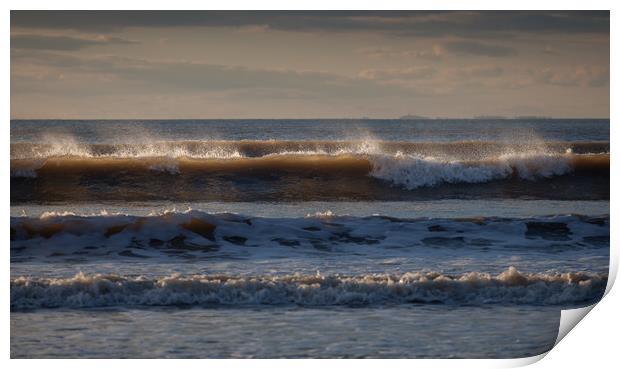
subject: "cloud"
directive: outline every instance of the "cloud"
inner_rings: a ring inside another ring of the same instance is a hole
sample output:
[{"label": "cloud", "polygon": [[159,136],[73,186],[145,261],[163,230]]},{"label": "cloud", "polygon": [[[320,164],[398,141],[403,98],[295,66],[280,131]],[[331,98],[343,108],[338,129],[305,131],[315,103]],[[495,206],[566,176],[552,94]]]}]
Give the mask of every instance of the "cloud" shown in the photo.
[{"label": "cloud", "polygon": [[492,78],[501,77],[504,73],[504,69],[498,66],[490,65],[480,65],[474,66],[448,69],[446,72],[450,79],[465,79],[488,78]]},{"label": "cloud", "polygon": [[571,68],[561,68],[557,67],[553,68],[546,68],[529,72],[535,82],[552,85],[571,87],[579,86],[584,87],[602,87],[609,84],[610,74],[609,69],[604,67],[590,65],[592,66],[578,66]]},{"label": "cloud", "polygon": [[469,41],[459,40],[433,44],[432,47],[422,50],[396,50],[385,47],[369,47],[357,49],[356,52],[371,58],[381,59],[396,58],[416,58],[437,61],[450,54],[457,54],[461,55],[465,54],[477,56],[490,57],[503,57],[514,56],[518,54],[516,49],[509,47],[491,44]]},{"label": "cloud", "polygon": [[434,67],[427,66],[421,66],[417,67],[413,67],[397,69],[369,69],[361,71],[358,75],[361,78],[371,80],[378,80],[398,82],[405,80],[417,80],[430,78],[437,73]]},{"label": "cloud", "polygon": [[422,50],[394,50],[389,48],[377,47],[368,47],[357,49],[356,52],[371,58],[418,58],[430,60],[439,60],[444,56],[445,52],[441,45],[435,44],[430,49]]},{"label": "cloud", "polygon": [[[287,98],[315,96],[323,98],[362,98],[405,94],[410,95],[413,91],[393,86],[385,86],[372,80],[363,78],[352,78],[330,73],[284,69],[261,69],[174,60],[150,60],[113,56],[79,57],[72,55],[47,52],[22,51],[11,53],[12,66],[19,66],[11,70],[13,91],[34,90],[42,90],[47,89],[51,91],[82,94],[123,93],[128,91],[148,93],[159,92],[172,92],[185,93],[189,91],[234,91],[245,90],[246,95],[254,93],[258,96],[287,96]],[[85,81],[98,80],[97,89],[90,89]]]},{"label": "cloud", "polygon": [[88,31],[112,31],[132,27],[255,27],[298,32],[387,32],[399,35],[439,36],[450,35],[462,37],[467,35],[488,36],[498,33],[506,34],[513,33],[590,33],[609,34],[609,11],[416,11],[11,11],[11,27],[36,28],[69,29]]},{"label": "cloud", "polygon": [[65,36],[37,35],[35,34],[18,34],[16,35],[11,35],[11,49],[25,49],[46,50],[69,51],[73,51],[95,46],[126,44],[132,44],[136,42],[123,39],[118,37],[102,36],[95,38],[80,38]]},{"label": "cloud", "polygon": [[495,57],[505,57],[517,55],[517,51],[513,48],[497,45],[493,45],[470,41],[451,41],[443,44],[443,47],[450,52],[462,54],[468,54],[480,56]]},{"label": "cloud", "polygon": [[372,81],[382,85],[391,86],[398,86],[415,91],[418,95],[431,96],[436,96],[450,94],[471,94],[475,92],[504,91],[511,87],[513,75],[505,75],[503,67],[483,64],[463,67],[448,67],[440,68],[434,65],[416,66],[405,68],[366,69],[359,72],[358,77]]},{"label": "cloud", "polygon": [[[254,109],[255,116],[268,117],[283,109],[281,114],[310,116],[362,112],[369,116],[391,111],[406,113],[411,106],[420,108],[419,114],[435,115],[486,114],[487,110],[519,104],[541,104],[547,114],[588,114],[609,102],[609,12],[566,12],[558,11],[512,12],[446,11],[434,12],[408,11],[386,12],[265,12],[57,11],[13,11],[11,15],[11,100],[22,101],[22,115],[51,108],[51,103],[41,107],[41,101],[56,98],[68,112],[93,116],[90,110],[107,100],[110,111],[122,105],[134,116],[153,114],[148,102],[158,106],[157,97],[168,98],[164,117],[184,113],[184,105],[205,116],[218,116],[209,109],[216,109],[223,116],[234,116],[244,109]],[[131,41],[112,36],[141,40],[140,48],[126,47]],[[131,106],[137,99],[145,103],[139,109]]]}]

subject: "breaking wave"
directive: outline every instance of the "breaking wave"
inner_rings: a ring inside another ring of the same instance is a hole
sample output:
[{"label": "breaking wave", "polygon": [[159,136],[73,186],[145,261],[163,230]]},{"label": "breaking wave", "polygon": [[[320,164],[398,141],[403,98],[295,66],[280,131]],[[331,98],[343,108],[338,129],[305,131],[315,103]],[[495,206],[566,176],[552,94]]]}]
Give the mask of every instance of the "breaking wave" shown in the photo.
[{"label": "breaking wave", "polygon": [[[608,198],[610,159],[608,142],[554,142],[530,145],[493,142],[451,142],[447,143],[362,141],[183,141],[142,144],[76,144],[66,145],[15,143],[11,144],[11,160],[12,202],[109,200],[138,201],[158,199],[193,201],[198,200],[251,201],[389,200],[419,196],[432,199],[433,193],[420,193],[423,189],[450,184],[468,188],[443,188],[448,191],[440,196],[519,197],[571,199],[576,198]],[[509,182],[538,181],[539,185],[514,184],[500,188],[472,188],[472,184],[492,186]],[[558,187],[563,191],[549,192],[545,180],[563,181]],[[588,192],[574,190],[580,186],[588,186]],[[574,180],[579,186],[568,185]]]},{"label": "breaking wave", "polygon": [[508,153],[543,151],[550,153],[564,153],[569,152],[577,154],[598,153],[609,153],[610,147],[608,142],[534,142],[520,143],[497,141],[416,142],[403,142],[370,140],[348,141],[292,141],[270,140],[259,141],[253,140],[230,141],[158,141],[145,143],[89,144],[67,140],[57,139],[58,142],[48,143],[32,143],[20,142],[11,144],[11,159],[29,159],[59,157],[102,158],[142,158],[161,157],[203,159],[247,157],[257,157],[290,153],[324,155],[359,154],[394,154],[398,152],[423,156],[471,159],[500,155]]},{"label": "breaking wave", "polygon": [[573,171],[576,167],[577,160],[570,155],[526,154],[503,155],[496,158],[472,162],[462,161],[450,161],[434,158],[424,158],[398,153],[394,156],[380,156],[372,159],[372,168],[370,175],[374,177],[386,180],[410,189],[421,187],[433,186],[444,183],[481,183],[513,177],[528,180],[533,180],[563,175]]},{"label": "breaking wave", "polygon": [[370,176],[412,189],[437,185],[444,183],[481,183],[515,177],[526,180],[533,180],[563,175],[574,172],[593,172],[604,173],[609,171],[609,154],[565,154],[525,153],[507,154],[479,160],[456,160],[397,152],[392,155],[383,154],[361,155],[346,154],[338,155],[294,154],[286,153],[255,158],[238,157],[207,159],[172,158],[168,157],[116,158],[56,157],[45,160],[17,159],[11,160],[11,177],[42,178],[64,176],[68,174],[100,174],[107,173],[114,175],[130,173],[139,174],[151,172],[163,172],[171,175],[188,174],[219,174],[240,175],[268,173],[277,173],[302,176],[307,175],[319,175]]},{"label": "breaking wave", "polygon": [[423,273],[407,273],[400,275],[370,275],[348,276],[333,275],[327,276],[315,275],[255,276],[199,275],[185,276],[177,275],[155,278],[80,273],[71,278],[50,278],[18,277],[11,280],[11,310],[45,308],[72,308],[117,306],[244,305],[271,305],[294,304],[306,306],[345,305],[371,305],[413,303],[472,304],[521,304],[550,305],[583,303],[600,298],[606,286],[607,276],[581,273],[547,274],[523,274],[511,267],[499,275],[474,272],[452,276],[435,272]]},{"label": "breaking wave", "polygon": [[112,260],[138,260],[156,262],[177,259],[204,260],[218,258],[253,258],[309,255],[344,254],[389,255],[406,256],[417,250],[459,249],[472,251],[509,250],[514,253],[540,252],[545,253],[571,252],[577,250],[593,250],[609,247],[609,216],[590,217],[574,215],[517,218],[405,219],[382,216],[359,217],[334,215],[331,211],[300,218],[267,218],[228,214],[209,214],[198,211],[188,211],[139,216],[102,214],[89,216],[49,213],[37,218],[11,217],[11,258],[12,262],[33,261],[52,263],[65,261],[78,262],[104,262]]}]

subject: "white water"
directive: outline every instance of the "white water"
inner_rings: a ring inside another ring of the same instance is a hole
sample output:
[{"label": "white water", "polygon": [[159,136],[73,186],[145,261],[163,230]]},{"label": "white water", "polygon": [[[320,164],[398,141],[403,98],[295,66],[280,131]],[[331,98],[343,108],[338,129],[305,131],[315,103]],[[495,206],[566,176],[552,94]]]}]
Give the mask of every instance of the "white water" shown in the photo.
[{"label": "white water", "polygon": [[20,277],[11,280],[11,310],[68,307],[73,308],[110,306],[223,305],[274,305],[291,304],[309,306],[348,305],[367,305],[405,303],[487,304],[528,304],[541,305],[572,304],[590,301],[601,296],[606,284],[606,276],[592,275],[581,273],[549,274],[521,274],[512,266],[502,273],[496,276],[485,273],[472,272],[459,276],[447,276],[437,272],[421,273],[407,273],[399,275],[325,276],[318,274],[313,276],[295,275],[272,277],[241,277],[221,275],[168,276],[157,279],[149,279],[143,276],[127,277],[116,275],[88,275],[81,273],[67,279]]},{"label": "white water", "polygon": [[381,155],[370,158],[374,168],[369,175],[381,179],[386,180],[411,190],[420,187],[430,187],[444,183],[481,183],[508,178],[515,174],[522,179],[533,180],[568,174],[572,169],[569,156],[565,155],[552,154],[524,153],[501,156],[488,161],[483,161],[473,164],[456,160],[451,160],[398,153],[394,156]]},{"label": "white water", "polygon": [[404,219],[381,216],[363,217],[337,216],[329,212],[298,218],[267,218],[230,214],[210,214],[198,211],[169,212],[147,216],[117,215],[105,213],[95,216],[80,216],[67,213],[44,212],[39,218],[15,217],[11,218],[13,260],[35,260],[52,262],[57,260],[78,258],[102,262],[114,259],[138,258],[149,259],[154,262],[175,257],[211,258],[235,256],[245,258],[296,257],[300,255],[334,253],[375,255],[384,257],[404,255],[421,250],[431,253],[435,250],[460,249],[472,252],[482,250],[498,252],[508,250],[530,252],[597,250],[609,235],[609,217],[595,218],[574,215],[518,218]]}]

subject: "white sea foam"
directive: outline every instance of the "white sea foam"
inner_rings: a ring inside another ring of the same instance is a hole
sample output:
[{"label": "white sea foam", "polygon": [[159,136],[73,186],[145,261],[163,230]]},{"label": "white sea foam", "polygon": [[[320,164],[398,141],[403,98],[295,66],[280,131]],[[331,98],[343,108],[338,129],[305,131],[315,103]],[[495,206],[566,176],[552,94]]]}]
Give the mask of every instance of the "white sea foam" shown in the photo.
[{"label": "white sea foam", "polygon": [[435,272],[421,273],[417,272],[398,275],[371,274],[354,276],[324,275],[249,276],[203,275],[182,276],[178,274],[160,278],[134,277],[115,275],[92,275],[80,273],[71,278],[48,278],[18,277],[11,280],[11,310],[17,310],[37,308],[122,306],[183,305],[267,305],[296,304],[308,306],[413,303],[480,304],[524,304],[547,305],[581,303],[600,298],[605,287],[607,276],[581,273],[547,274],[523,274],[511,267],[497,276],[475,272],[452,276]]},{"label": "white sea foam", "polygon": [[374,155],[370,157],[372,167],[371,176],[391,182],[409,189],[434,186],[443,183],[481,183],[508,178],[515,175],[522,179],[533,180],[566,174],[572,170],[569,157],[565,155],[549,154],[506,154],[492,159],[472,162],[405,154],[399,152],[395,155]]}]

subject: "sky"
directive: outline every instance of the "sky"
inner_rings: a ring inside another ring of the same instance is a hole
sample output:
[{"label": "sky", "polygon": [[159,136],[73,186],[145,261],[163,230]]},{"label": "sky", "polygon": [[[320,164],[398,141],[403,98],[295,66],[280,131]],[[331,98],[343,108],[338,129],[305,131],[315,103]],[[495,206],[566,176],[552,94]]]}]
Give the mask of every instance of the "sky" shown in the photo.
[{"label": "sky", "polygon": [[396,11],[382,12],[348,11],[311,12],[269,11],[11,11],[11,119],[119,119],[332,118],[395,118],[408,114],[432,117],[459,118],[487,115],[580,118],[609,118],[610,24],[609,11],[459,12]]}]

